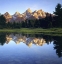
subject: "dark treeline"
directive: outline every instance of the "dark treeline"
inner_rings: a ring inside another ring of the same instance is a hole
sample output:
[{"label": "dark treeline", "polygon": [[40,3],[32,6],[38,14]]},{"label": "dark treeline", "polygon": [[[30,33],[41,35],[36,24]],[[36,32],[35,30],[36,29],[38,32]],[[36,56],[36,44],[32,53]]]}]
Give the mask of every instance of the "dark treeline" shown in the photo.
[{"label": "dark treeline", "polygon": [[20,22],[22,23],[16,23],[15,21],[12,23],[8,22],[7,24],[6,21],[6,20],[4,16],[2,15],[0,15],[0,28],[13,28],[11,29],[18,28],[54,28],[58,27],[56,28],[60,27],[61,29],[62,25],[62,5],[61,4],[57,4],[57,7],[56,5],[55,10],[54,15],[55,13],[54,17],[52,14],[46,13],[46,17],[41,19],[35,20],[29,20],[25,19],[27,20]]}]

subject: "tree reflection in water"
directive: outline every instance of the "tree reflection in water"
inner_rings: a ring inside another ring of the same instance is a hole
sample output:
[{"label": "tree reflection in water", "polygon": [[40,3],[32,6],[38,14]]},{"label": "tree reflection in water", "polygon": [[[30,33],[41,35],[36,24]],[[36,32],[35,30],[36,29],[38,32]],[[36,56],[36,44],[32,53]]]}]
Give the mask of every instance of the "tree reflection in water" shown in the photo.
[{"label": "tree reflection in water", "polygon": [[62,37],[54,37],[55,41],[53,44],[54,44],[54,49],[56,49],[56,53],[60,58],[62,55]]},{"label": "tree reflection in water", "polygon": [[6,40],[6,34],[4,33],[0,33],[0,45],[4,45],[4,44]]},{"label": "tree reflection in water", "polygon": [[53,42],[54,46],[55,51],[56,49],[56,55],[57,53],[58,57],[62,57],[62,37],[56,37],[58,36],[52,37],[54,36],[49,36],[38,34],[30,35],[32,34],[12,34],[0,33],[0,45],[4,45],[6,43],[7,44],[12,40],[17,44],[19,44],[21,42],[25,43],[27,46],[31,47],[32,45],[32,44],[40,46],[43,46],[45,44],[49,44],[47,45],[51,44],[52,41],[55,41]]}]

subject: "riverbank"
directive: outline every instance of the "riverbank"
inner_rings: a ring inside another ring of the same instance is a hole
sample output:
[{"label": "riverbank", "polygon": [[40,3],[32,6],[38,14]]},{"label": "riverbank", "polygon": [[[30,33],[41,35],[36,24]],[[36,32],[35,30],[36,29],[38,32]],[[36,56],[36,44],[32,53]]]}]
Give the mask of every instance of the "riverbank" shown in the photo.
[{"label": "riverbank", "polygon": [[34,28],[22,28],[20,29],[0,29],[0,33],[1,32],[14,33],[18,33],[31,34],[42,34],[49,35],[58,36],[62,36],[62,28],[52,28],[48,29],[36,28],[32,29]]}]

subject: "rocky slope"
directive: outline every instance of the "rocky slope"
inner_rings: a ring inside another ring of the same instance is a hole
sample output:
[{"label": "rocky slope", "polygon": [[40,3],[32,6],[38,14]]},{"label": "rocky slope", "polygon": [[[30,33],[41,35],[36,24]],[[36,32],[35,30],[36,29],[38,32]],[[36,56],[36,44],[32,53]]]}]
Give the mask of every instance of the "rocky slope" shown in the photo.
[{"label": "rocky slope", "polygon": [[[21,22],[26,20],[26,19],[30,20],[33,19],[31,20],[38,19],[45,18],[47,14],[47,13],[42,10],[43,9],[39,10],[36,10],[32,12],[30,8],[28,9],[23,13],[21,15],[19,12],[15,12],[15,14],[14,15],[10,15],[7,11],[4,15],[4,17],[5,17],[7,22]],[[50,15],[49,12],[48,15]]]},{"label": "rocky slope", "polygon": [[4,15],[5,19],[6,17],[6,22],[7,22],[11,21],[12,17],[7,11]]}]

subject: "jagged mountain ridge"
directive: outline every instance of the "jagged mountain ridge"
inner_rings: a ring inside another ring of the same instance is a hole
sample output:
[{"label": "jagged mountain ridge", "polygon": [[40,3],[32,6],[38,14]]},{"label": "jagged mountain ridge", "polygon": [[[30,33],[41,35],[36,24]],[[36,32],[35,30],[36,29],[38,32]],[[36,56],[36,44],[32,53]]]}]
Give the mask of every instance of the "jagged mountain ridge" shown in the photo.
[{"label": "jagged mountain ridge", "polygon": [[[42,9],[40,10],[36,10],[32,12],[30,8],[28,8],[24,13],[20,14],[19,12],[15,12],[15,14],[11,15],[7,12],[4,14],[4,18],[5,17],[7,22],[15,22],[13,21],[17,22],[21,22],[26,20],[27,19],[29,20],[33,19],[31,20],[44,18],[46,17],[46,11],[45,13]],[[50,14],[49,12],[48,14]],[[53,17],[53,14],[52,15]]]}]

